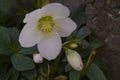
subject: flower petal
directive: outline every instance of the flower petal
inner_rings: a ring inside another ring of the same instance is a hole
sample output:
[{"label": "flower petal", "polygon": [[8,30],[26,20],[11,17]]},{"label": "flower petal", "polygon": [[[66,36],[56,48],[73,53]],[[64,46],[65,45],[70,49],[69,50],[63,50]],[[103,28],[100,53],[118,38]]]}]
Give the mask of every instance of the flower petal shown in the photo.
[{"label": "flower petal", "polygon": [[70,14],[70,13],[69,9],[61,4],[57,3],[50,3],[52,4],[48,4],[41,9],[38,9],[31,12],[27,14],[26,15],[24,20],[22,21],[25,23],[31,22],[35,22],[42,16],[48,16],[49,15],[54,17],[54,19],[59,19],[68,17]]},{"label": "flower petal", "polygon": [[35,10],[27,14],[26,15],[23,21],[24,23],[31,22],[36,22],[42,15],[43,17],[44,11],[42,9],[39,9]]},{"label": "flower petal", "polygon": [[55,21],[57,19],[62,19],[67,17],[71,14],[70,13],[69,9],[65,6],[61,5],[63,4],[55,3],[50,3],[52,4],[48,4],[41,9],[44,11],[45,11],[45,15],[49,15],[54,17]]},{"label": "flower petal", "polygon": [[48,39],[43,39],[39,42],[38,47],[38,49],[41,55],[45,58],[49,60],[55,59],[57,57],[61,50],[62,45],[60,36],[56,33],[57,34]]},{"label": "flower petal", "polygon": [[75,22],[71,19],[69,18],[64,18],[66,19],[58,20],[57,19],[58,26],[61,28],[58,30],[58,34],[59,33],[61,37],[66,37],[70,35],[76,28],[77,26]]},{"label": "flower petal", "polygon": [[35,30],[35,25],[37,24],[33,23],[29,23],[31,24],[26,24],[22,30],[19,37],[19,41],[22,47],[31,47],[38,43],[41,39],[40,36],[37,36]]}]

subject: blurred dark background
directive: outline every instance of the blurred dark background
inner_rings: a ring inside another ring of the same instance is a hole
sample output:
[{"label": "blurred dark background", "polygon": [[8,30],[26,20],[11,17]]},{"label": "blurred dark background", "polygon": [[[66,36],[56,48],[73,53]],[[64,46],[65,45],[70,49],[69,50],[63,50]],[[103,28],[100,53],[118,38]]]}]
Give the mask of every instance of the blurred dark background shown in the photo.
[{"label": "blurred dark background", "polygon": [[104,46],[97,51],[97,56],[101,58],[107,63],[108,63],[110,67],[110,71],[104,73],[107,75],[108,80],[119,80],[120,78],[120,0],[51,0],[51,2],[59,2],[64,4],[69,7],[71,11],[73,11],[77,9],[79,5],[85,3],[86,5],[87,24],[87,28],[88,27],[91,29],[92,33],[90,37],[94,39],[98,39],[104,42]]}]

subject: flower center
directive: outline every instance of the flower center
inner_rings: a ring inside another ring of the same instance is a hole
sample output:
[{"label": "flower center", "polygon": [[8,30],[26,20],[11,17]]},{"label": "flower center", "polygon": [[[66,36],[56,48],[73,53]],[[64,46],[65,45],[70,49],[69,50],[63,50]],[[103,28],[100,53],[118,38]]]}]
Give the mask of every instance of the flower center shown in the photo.
[{"label": "flower center", "polygon": [[40,17],[42,18],[38,19],[38,25],[37,26],[38,30],[42,31],[43,33],[47,33],[51,32],[53,28],[55,25],[55,21],[54,21],[52,16],[43,16],[45,17]]}]

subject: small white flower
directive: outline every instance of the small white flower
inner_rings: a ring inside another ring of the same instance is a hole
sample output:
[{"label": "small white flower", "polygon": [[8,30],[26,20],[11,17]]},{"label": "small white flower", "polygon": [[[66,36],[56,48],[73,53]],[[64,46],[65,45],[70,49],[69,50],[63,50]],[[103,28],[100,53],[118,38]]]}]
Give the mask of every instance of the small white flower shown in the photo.
[{"label": "small white flower", "polygon": [[67,49],[66,54],[68,62],[74,69],[78,71],[82,70],[83,66],[83,63],[81,57],[76,51],[69,49]]},{"label": "small white flower", "polygon": [[39,54],[41,53],[35,53],[37,54],[33,54],[33,59],[35,63],[42,63],[43,61],[43,57]]},{"label": "small white flower", "polygon": [[47,4],[47,5],[40,9],[38,9],[32,12],[27,14],[25,17],[24,21],[22,22],[26,23],[26,24],[22,30],[19,37],[19,41],[21,45],[21,46],[26,47],[31,47],[37,44],[38,49],[41,55],[45,58],[49,60],[55,59],[60,52],[61,50],[62,44],[60,36],[61,37],[66,37],[70,35],[76,28],[77,25],[76,25],[74,21],[69,18],[68,18],[70,14],[70,13],[69,9],[61,4],[57,3],[50,3],[52,4]]}]

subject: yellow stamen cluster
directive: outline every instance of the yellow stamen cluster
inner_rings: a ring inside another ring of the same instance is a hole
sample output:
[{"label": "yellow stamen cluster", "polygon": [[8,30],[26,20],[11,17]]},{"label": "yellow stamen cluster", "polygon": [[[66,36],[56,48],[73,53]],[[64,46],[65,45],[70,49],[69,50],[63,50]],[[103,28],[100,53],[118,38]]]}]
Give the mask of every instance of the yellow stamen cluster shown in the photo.
[{"label": "yellow stamen cluster", "polygon": [[55,23],[52,16],[43,16],[45,17],[41,17],[38,21],[38,23],[37,28],[44,33],[48,33],[52,31],[52,30],[55,25]]}]

